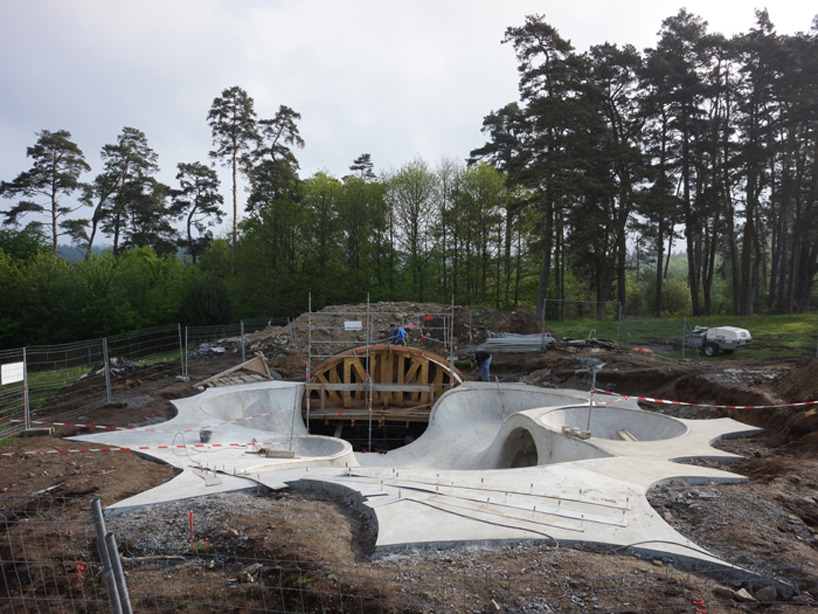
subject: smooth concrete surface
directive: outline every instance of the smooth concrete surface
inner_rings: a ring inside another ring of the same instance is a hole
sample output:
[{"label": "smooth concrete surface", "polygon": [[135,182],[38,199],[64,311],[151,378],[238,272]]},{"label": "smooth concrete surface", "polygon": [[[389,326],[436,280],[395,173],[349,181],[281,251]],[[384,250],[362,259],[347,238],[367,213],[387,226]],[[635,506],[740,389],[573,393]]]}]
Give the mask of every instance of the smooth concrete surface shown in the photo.
[{"label": "smooth concrete surface", "polygon": [[[377,550],[383,553],[405,548],[525,540],[602,544],[621,549],[631,548],[651,556],[694,560],[711,565],[730,566],[676,532],[649,505],[645,492],[654,485],[677,480],[695,483],[744,481],[743,477],[730,472],[672,461],[696,458],[729,460],[739,458],[711,447],[711,443],[726,436],[745,436],[761,432],[731,419],[683,420],[640,410],[635,401],[607,396],[600,400],[578,391],[539,388],[519,384],[467,383],[444,394],[433,408],[426,433],[411,444],[385,454],[353,453],[348,443],[335,439],[308,435],[299,410],[304,385],[287,382],[267,382],[207,390],[198,396],[175,402],[180,414],[171,421],[148,428],[76,437],[82,440],[121,446],[150,445],[144,452],[184,469],[180,476],[163,486],[111,506],[120,510],[167,500],[249,488],[305,488],[343,492],[368,507],[378,525]],[[197,443],[194,448],[156,449],[181,441]],[[199,444],[199,429],[211,430],[210,444]]]},{"label": "smooth concrete surface", "polygon": [[[351,445],[341,440],[308,434],[300,412],[304,385],[294,382],[270,381],[261,383],[211,388],[193,397],[172,401],[178,412],[177,416],[168,421],[148,427],[78,436],[70,439],[102,443],[112,446],[133,448],[146,447],[137,452],[159,459],[184,471],[166,484],[113,505],[111,510],[235,490],[258,489],[258,473],[274,468],[320,465],[325,466],[356,464]],[[204,476],[217,473],[222,476],[220,485]],[[209,431],[209,437],[202,437],[201,431]]]}]

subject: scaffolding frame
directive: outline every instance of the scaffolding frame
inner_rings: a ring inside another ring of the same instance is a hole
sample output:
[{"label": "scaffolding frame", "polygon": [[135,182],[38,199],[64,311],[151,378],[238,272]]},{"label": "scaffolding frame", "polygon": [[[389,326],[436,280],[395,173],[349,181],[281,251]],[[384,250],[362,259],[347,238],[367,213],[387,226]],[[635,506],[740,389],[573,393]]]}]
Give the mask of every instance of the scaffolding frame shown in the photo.
[{"label": "scaffolding frame", "polygon": [[[392,319],[403,328],[441,332],[441,340],[421,333],[428,341],[442,344],[448,353],[449,375],[448,387],[452,387],[454,379],[454,298],[452,297],[450,311],[441,313],[419,312],[415,313],[373,312],[369,295],[367,295],[366,312],[329,312],[312,310],[312,297],[311,292],[308,297],[307,328],[307,348],[305,398],[306,424],[309,430],[310,419],[323,416],[336,416],[336,414],[313,414],[311,408],[311,392],[320,388],[311,382],[312,367],[349,349],[365,347],[365,376],[367,393],[364,412],[344,412],[344,418],[365,418],[368,425],[368,447],[372,449],[373,409],[374,392],[393,388],[395,384],[376,384],[371,375],[371,347],[377,344],[389,342],[390,337],[375,340],[374,316],[382,316]],[[314,338],[313,332],[322,330],[351,333],[358,332],[355,341],[337,339],[321,340]],[[439,317],[443,325],[436,327],[422,324]],[[343,348],[331,353],[326,353],[334,346]],[[337,384],[339,391],[350,384]],[[320,384],[322,388],[327,389],[328,384]]]}]

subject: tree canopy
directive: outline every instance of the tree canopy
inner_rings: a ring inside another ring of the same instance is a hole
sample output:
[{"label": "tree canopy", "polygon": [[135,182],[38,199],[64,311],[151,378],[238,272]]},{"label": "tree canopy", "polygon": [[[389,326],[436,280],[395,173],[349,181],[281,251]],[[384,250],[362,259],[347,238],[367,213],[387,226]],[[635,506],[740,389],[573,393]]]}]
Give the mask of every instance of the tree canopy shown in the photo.
[{"label": "tree canopy", "polygon": [[[371,153],[357,155],[342,178],[323,171],[301,178],[297,151],[306,145],[299,131],[300,113],[284,104],[258,117],[254,99],[240,86],[227,87],[212,102],[206,121],[213,141],[209,159],[230,169],[232,230],[219,236],[218,225],[226,215],[218,170],[201,162],[177,162],[175,187],[159,182],[159,159],[142,130],[128,126],[100,152],[101,167],[95,176],[68,130],[41,130],[27,153],[32,166],[0,185],[0,195],[13,200],[0,233],[0,286],[9,298],[0,305],[5,344],[45,338],[44,322],[78,334],[97,334],[186,315],[196,319],[300,314],[311,292],[314,306],[365,300],[426,300],[504,306],[522,303],[543,313],[546,299],[591,300],[601,307],[612,301],[634,313],[687,309],[693,314],[808,311],[813,305],[818,256],[818,28],[792,35],[778,34],[766,11],[757,11],[753,29],[730,38],[711,32],[703,19],[683,9],[663,20],[654,46],[643,50],[604,42],[579,51],[539,14],[507,28],[503,42],[512,48],[518,61],[519,97],[486,114],[482,124],[483,139],[466,155],[430,164],[419,155],[396,168],[378,169]],[[84,263],[57,261],[58,237],[65,233],[85,252]],[[243,220],[239,220],[239,185],[246,189]],[[93,255],[103,236],[110,247],[109,254]],[[683,273],[670,264],[673,256],[686,265]],[[68,323],[63,311],[82,314]]]}]

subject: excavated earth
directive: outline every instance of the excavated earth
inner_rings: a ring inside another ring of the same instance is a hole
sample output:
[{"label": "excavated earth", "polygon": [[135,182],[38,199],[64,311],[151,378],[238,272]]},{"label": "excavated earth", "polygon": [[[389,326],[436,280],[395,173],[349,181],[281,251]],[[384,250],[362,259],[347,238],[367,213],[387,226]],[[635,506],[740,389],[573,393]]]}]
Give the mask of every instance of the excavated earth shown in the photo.
[{"label": "excavated earth", "polygon": [[[358,606],[354,611],[500,611],[517,612],[644,611],[652,608],[694,612],[696,600],[728,606],[735,611],[756,611],[764,601],[766,611],[787,612],[818,604],[818,495],[818,407],[781,405],[818,400],[818,360],[765,364],[743,361],[739,355],[700,363],[674,361],[645,353],[587,348],[576,351],[495,355],[491,371],[502,381],[522,381],[535,385],[589,389],[588,360],[599,365],[596,386],[625,395],[680,401],[705,407],[642,402],[644,408],[696,420],[725,416],[766,429],[759,436],[721,441],[715,446],[743,456],[745,460],[720,467],[750,478],[746,483],[728,485],[675,483],[655,488],[647,494],[652,505],[679,532],[729,562],[791,584],[792,591],[751,582],[743,587],[716,579],[669,560],[645,560],[629,552],[528,543],[404,553],[374,560],[374,529],[363,511],[331,497],[293,492],[219,495],[149,508],[114,518],[109,522],[130,562],[129,584],[150,583],[156,568],[142,562],[164,557],[162,573],[168,587],[178,575],[177,595],[184,590],[183,577],[189,567],[205,568],[220,581],[245,573],[247,581],[260,579],[272,567],[262,564],[242,571],[238,556],[264,561],[299,561],[299,576],[330,582],[335,592],[349,591],[371,596],[375,606]],[[0,493],[28,499],[46,490],[49,497],[99,498],[105,506],[169,480],[175,470],[131,452],[0,456]],[[83,422],[123,427],[152,424],[174,416],[171,400],[196,393],[190,384],[170,378],[149,388],[125,409],[100,408],[83,413]],[[525,309],[485,310],[482,321],[470,323],[454,318],[460,357],[481,329],[523,333],[538,332],[538,322]],[[265,352],[271,367],[289,379],[304,379],[305,359],[300,347],[282,339],[287,329],[269,328],[253,335],[250,349]],[[7,441],[4,452],[62,449],[68,445],[62,438],[80,432],[76,427],[60,427],[54,434]],[[191,511],[212,549],[207,565],[188,552],[187,521]],[[190,362],[193,378],[219,373],[228,363],[213,359]],[[426,306],[392,303],[378,305],[378,310],[397,314]],[[766,406],[762,409],[713,409],[717,406]],[[312,611],[309,602],[287,611]],[[386,317],[382,325],[386,331],[394,318]],[[334,307],[341,312],[361,306]],[[258,602],[244,595],[249,607]]]}]

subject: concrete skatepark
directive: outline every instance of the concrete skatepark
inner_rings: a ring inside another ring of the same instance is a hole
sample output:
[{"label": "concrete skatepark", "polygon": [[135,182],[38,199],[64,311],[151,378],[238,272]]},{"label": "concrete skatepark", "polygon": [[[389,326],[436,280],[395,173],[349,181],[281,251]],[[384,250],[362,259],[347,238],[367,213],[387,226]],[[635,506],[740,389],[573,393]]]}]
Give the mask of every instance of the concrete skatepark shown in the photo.
[{"label": "concrete skatepark", "polygon": [[308,434],[300,410],[305,384],[276,381],[208,389],[196,396],[173,402],[179,413],[173,420],[148,427],[74,437],[112,446],[133,448],[182,469],[179,475],[166,484],[113,505],[110,512],[184,498],[238,490],[269,488],[321,489],[341,492],[358,500],[377,521],[377,551],[383,553],[408,548],[530,540],[592,544],[637,551],[652,557],[688,560],[727,568],[731,567],[678,533],[649,505],[645,494],[652,486],[677,479],[692,483],[745,481],[739,474],[678,462],[690,459],[738,460],[736,456],[714,449],[710,444],[723,437],[752,435],[760,431],[730,419],[683,420],[639,409],[635,401],[613,396],[591,398],[588,393],[515,384],[467,383],[445,393],[434,406],[426,432],[414,442],[385,454],[354,452],[346,441]]}]

